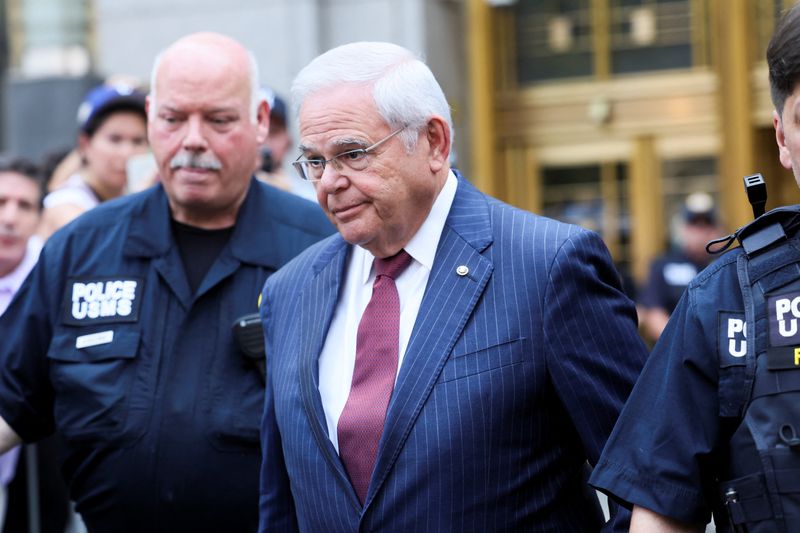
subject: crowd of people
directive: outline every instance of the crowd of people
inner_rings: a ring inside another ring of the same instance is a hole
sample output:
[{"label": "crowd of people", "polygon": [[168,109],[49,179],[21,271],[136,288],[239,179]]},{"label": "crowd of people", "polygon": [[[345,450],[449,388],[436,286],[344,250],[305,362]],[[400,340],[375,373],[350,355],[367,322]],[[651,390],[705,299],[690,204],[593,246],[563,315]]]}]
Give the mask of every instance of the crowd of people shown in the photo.
[{"label": "crowd of people", "polygon": [[[313,189],[316,202],[305,200],[284,171],[292,144],[287,103],[261,85],[256,57],[230,36],[203,32],[179,38],[154,59],[149,90],[116,81],[92,89],[79,109],[76,149],[52,163],[47,185],[39,168],[19,158],[0,159],[0,449],[0,484],[8,488],[4,531],[27,531],[13,481],[21,476],[20,444],[38,442],[39,478],[64,481],[42,500],[43,531],[64,532],[70,501],[90,532],[193,531],[695,531],[714,515],[719,527],[742,531],[788,531],[800,514],[795,481],[800,473],[800,412],[797,408],[800,281],[797,236],[800,209],[779,209],[729,237],[743,245],[712,264],[702,250],[721,230],[710,196],[691,195],[680,214],[682,249],[655,261],[640,306],[643,332],[657,342],[651,357],[640,333],[636,307],[624,292],[608,250],[596,233],[517,209],[480,192],[451,163],[453,128],[448,101],[428,65],[402,46],[377,42],[347,43],[317,56],[295,77],[291,92],[298,122],[297,178]],[[795,6],[778,25],[768,52],[776,134],[782,164],[799,172],[800,6]],[[609,494],[609,517],[604,516],[595,488]],[[154,162],[130,173],[150,153]]]}]

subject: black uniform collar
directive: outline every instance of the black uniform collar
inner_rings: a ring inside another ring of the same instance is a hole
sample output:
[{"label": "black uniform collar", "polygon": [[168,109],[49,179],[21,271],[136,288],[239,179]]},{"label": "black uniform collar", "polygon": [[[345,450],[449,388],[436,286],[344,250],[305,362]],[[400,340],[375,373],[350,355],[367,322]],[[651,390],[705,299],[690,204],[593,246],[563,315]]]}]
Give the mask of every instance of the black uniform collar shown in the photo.
[{"label": "black uniform collar", "polygon": [[[241,262],[277,269],[280,264],[274,247],[267,244],[279,234],[280,230],[269,215],[270,209],[267,196],[255,178],[251,178],[250,185],[245,199],[240,208],[233,233],[231,237],[229,249],[232,256]],[[166,255],[170,248],[175,246],[170,224],[170,211],[167,197],[163,185],[159,184],[142,193],[143,197],[138,208],[134,210],[125,245],[125,255],[137,257],[153,257]]]}]

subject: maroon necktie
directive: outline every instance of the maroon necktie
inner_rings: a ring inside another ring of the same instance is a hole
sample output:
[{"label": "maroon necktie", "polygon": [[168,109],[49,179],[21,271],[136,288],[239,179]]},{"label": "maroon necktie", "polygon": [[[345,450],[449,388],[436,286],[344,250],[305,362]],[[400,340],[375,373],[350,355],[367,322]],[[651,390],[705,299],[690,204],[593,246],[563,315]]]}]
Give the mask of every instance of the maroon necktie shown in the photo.
[{"label": "maroon necktie", "polygon": [[350,393],[338,422],[337,431],[340,456],[362,504],[364,503],[373,469],[398,366],[400,305],[398,294],[394,280],[411,263],[411,257],[402,249],[397,255],[383,259],[375,259],[376,274],[372,296],[363,314],[358,328],[355,363]]}]

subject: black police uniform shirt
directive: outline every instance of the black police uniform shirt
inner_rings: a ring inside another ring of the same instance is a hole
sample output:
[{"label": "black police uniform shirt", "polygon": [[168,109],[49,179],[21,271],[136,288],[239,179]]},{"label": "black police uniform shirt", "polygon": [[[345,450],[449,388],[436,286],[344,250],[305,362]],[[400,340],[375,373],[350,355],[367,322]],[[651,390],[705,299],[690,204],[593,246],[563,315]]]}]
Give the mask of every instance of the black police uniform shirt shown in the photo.
[{"label": "black police uniform shirt", "polygon": [[591,485],[622,500],[686,522],[707,524],[717,496],[714,480],[720,473],[719,461],[724,461],[719,452],[731,436],[730,422],[734,413],[726,412],[730,405],[726,394],[743,389],[740,383],[725,382],[725,368],[744,367],[746,349],[744,308],[736,270],[736,258],[742,252],[738,248],[727,253],[700,273],[689,285],[649,358],[590,478]]},{"label": "black police uniform shirt", "polygon": [[643,306],[649,308],[660,308],[672,313],[686,288],[694,277],[702,270],[703,266],[693,261],[685,254],[681,252],[674,252],[655,259],[651,264],[647,281],[640,294],[639,303]]},{"label": "black police uniform shirt", "polygon": [[50,237],[38,263],[0,323],[0,414],[25,441],[36,441],[58,430],[65,441],[63,471],[72,496],[90,531],[108,532],[181,531],[256,531],[258,517],[259,429],[263,400],[263,380],[257,368],[236,347],[231,327],[239,316],[257,311],[257,299],[266,277],[309,245],[334,231],[317,205],[252,180],[232,234],[195,293],[191,291],[171,229],[167,198],[161,186],[98,206]]}]

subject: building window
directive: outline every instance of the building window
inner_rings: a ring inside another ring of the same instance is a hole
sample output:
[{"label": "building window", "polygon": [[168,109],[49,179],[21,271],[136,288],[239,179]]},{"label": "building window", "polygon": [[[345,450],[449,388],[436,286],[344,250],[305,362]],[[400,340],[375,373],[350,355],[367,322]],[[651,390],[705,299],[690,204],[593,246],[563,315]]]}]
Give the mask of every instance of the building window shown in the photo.
[{"label": "building window", "polygon": [[522,85],[545,81],[597,77],[604,78],[613,75],[708,66],[711,62],[710,33],[710,0],[518,0],[510,9],[513,26],[516,61],[517,84]]},{"label": "building window", "polygon": [[[611,69],[614,74],[670,69],[690,68],[693,62],[692,43],[692,20],[690,0],[611,0],[610,30],[611,40]],[[703,24],[704,20],[696,23]]]},{"label": "building window", "polygon": [[527,83],[545,80],[592,76],[593,70],[592,34],[589,0],[529,0],[518,2],[515,9],[517,68],[520,83]]},{"label": "building window", "polygon": [[11,66],[15,74],[27,78],[59,76],[82,76],[87,74],[91,67],[89,44],[91,38],[90,11],[90,0],[7,0],[8,18],[7,28],[10,37],[11,59]]}]

